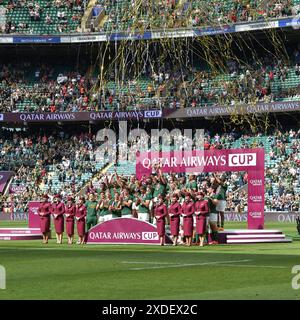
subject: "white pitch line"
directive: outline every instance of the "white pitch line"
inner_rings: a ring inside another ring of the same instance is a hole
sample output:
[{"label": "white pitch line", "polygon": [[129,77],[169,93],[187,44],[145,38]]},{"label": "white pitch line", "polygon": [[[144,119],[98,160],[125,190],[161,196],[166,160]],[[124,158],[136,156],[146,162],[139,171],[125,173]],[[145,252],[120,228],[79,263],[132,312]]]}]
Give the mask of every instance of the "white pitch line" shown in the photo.
[{"label": "white pitch line", "polygon": [[230,264],[226,264],[226,262],[223,263],[227,265],[224,266],[229,267],[229,266],[232,267],[246,267],[261,268],[288,268],[290,267],[282,266],[272,266],[268,265],[270,266],[260,265],[238,265]]},{"label": "white pitch line", "polygon": [[42,247],[40,248],[9,248],[1,249],[0,247],[0,253],[3,252],[7,251],[7,252],[19,250],[18,251],[30,250],[28,251],[41,250],[67,250],[67,249],[52,247]]},{"label": "white pitch line", "polygon": [[148,262],[138,261],[123,261],[120,263],[127,264],[151,264],[164,265],[164,264],[168,265],[172,265],[176,264],[176,265],[179,263],[165,262],[150,262],[146,261]]},{"label": "white pitch line", "polygon": [[194,266],[198,266],[211,265],[228,263],[248,262],[253,260],[236,260],[234,261],[219,261],[200,263],[182,264],[178,264],[174,265],[170,264],[169,265],[157,266],[141,268],[131,268],[127,270],[137,271],[140,270],[154,269],[173,268],[177,268]]}]

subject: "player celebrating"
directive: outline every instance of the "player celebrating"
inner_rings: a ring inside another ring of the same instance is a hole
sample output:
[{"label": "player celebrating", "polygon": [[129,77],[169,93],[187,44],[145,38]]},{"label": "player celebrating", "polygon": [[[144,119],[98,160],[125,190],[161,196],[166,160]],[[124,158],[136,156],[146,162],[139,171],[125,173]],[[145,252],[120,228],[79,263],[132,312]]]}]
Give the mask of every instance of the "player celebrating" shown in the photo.
[{"label": "player celebrating", "polygon": [[143,185],[140,189],[140,195],[137,199],[136,203],[136,207],[138,207],[137,212],[138,210],[138,219],[148,222],[149,222],[149,205],[152,198],[151,194],[146,192],[146,187],[144,186]]},{"label": "player celebrating", "polygon": [[128,218],[132,217],[132,199],[128,191],[128,189],[124,189],[124,191],[121,197],[121,216],[124,217],[128,217]]},{"label": "player celebrating", "polygon": [[114,218],[116,218],[120,216],[121,210],[121,199],[119,193],[114,193],[114,200],[112,200],[110,204],[109,209],[112,215],[111,217]]},{"label": "player celebrating", "polygon": [[92,193],[89,194],[89,199],[90,200],[86,201],[87,214],[86,221],[87,230],[88,230],[97,224],[97,212],[96,208],[97,206],[97,202],[95,199],[95,195]]},{"label": "player celebrating", "polygon": [[216,207],[216,209],[218,213],[218,221],[217,226],[219,231],[224,231],[224,217],[226,206],[226,200],[227,184],[224,177],[219,177],[216,175],[214,175],[215,179],[218,184],[217,193],[219,201]]},{"label": "player celebrating", "polygon": [[100,213],[100,215],[99,222],[101,223],[106,221],[109,220],[110,213],[109,208],[109,203],[111,200],[111,195],[109,191],[105,192],[107,193],[102,192],[100,196],[100,199],[96,208]]},{"label": "player celebrating", "polygon": [[218,200],[220,196],[216,194],[214,189],[212,188],[214,187],[210,187],[207,190],[208,194],[206,198],[204,199],[208,200],[209,211],[209,221],[208,240],[209,244],[217,244],[218,236],[218,229],[217,224],[218,216],[217,212],[216,207],[218,204]]}]

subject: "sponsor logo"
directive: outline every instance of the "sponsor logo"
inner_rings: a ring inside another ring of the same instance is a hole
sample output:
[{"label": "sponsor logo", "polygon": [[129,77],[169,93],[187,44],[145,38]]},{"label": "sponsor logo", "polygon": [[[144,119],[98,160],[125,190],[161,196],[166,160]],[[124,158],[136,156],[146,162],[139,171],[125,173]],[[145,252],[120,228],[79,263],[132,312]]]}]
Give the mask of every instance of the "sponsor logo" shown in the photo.
[{"label": "sponsor logo", "polygon": [[151,37],[152,39],[167,38],[172,38],[189,37],[193,37],[194,35],[194,31],[192,30],[177,30],[175,31],[168,31],[152,32],[152,36]]},{"label": "sponsor logo", "polygon": [[69,38],[70,42],[93,42],[98,41],[100,42],[107,41],[107,36],[105,35],[96,35],[94,36],[87,36],[71,37]]},{"label": "sponsor logo", "polygon": [[262,216],[262,212],[256,211],[254,212],[249,212],[249,215],[253,218],[261,218]]},{"label": "sponsor logo", "polygon": [[61,121],[75,120],[75,114],[73,113],[41,113],[37,114],[31,113],[20,113],[19,116],[20,120],[25,121]]},{"label": "sponsor logo", "polygon": [[238,222],[247,222],[247,214],[230,213],[225,213],[225,221],[233,222],[237,221]]},{"label": "sponsor logo", "polygon": [[279,25],[278,21],[271,21],[267,22],[256,23],[240,25],[235,26],[235,30],[236,32],[240,32],[254,30],[266,29],[273,28],[277,28]]},{"label": "sponsor logo", "polygon": [[[278,214],[277,219],[277,221],[282,223],[286,222],[291,223],[296,223],[296,221],[297,215],[293,214],[285,213],[283,214]],[[274,216],[274,213],[273,214]]]},{"label": "sponsor logo", "polygon": [[102,240],[106,241],[121,240],[133,241],[142,239],[141,238],[141,236],[140,232],[90,232],[89,234],[89,238],[92,240]]},{"label": "sponsor logo", "polygon": [[249,199],[253,202],[257,203],[261,203],[263,201],[263,197],[259,195],[257,196],[250,196]]},{"label": "sponsor logo", "polygon": [[139,118],[143,118],[144,115],[142,111],[129,111],[127,112],[93,112],[89,114],[90,119],[94,120],[111,119],[124,119]]},{"label": "sponsor logo", "polygon": [[228,163],[229,167],[246,166],[256,166],[257,160],[256,160],[257,158],[256,153],[246,153],[242,154],[229,154]]},{"label": "sponsor logo", "polygon": [[251,185],[256,187],[261,186],[262,186],[262,179],[252,179],[249,181]]},{"label": "sponsor logo", "polygon": [[159,237],[157,232],[142,232],[142,240],[158,240],[159,238]]},{"label": "sponsor logo", "polygon": [[296,30],[300,29],[300,14],[297,14],[292,20],[291,24],[289,25],[293,27],[292,28]]},{"label": "sponsor logo", "polygon": [[10,193],[15,194],[21,194],[26,191],[26,186],[14,186],[16,187],[12,187],[9,189]]},{"label": "sponsor logo", "polygon": [[31,212],[36,215],[38,214],[38,207],[37,206],[35,207],[31,207]]},{"label": "sponsor logo", "polygon": [[160,118],[162,115],[162,111],[160,110],[147,110],[149,111],[145,111],[144,116],[146,118]]}]

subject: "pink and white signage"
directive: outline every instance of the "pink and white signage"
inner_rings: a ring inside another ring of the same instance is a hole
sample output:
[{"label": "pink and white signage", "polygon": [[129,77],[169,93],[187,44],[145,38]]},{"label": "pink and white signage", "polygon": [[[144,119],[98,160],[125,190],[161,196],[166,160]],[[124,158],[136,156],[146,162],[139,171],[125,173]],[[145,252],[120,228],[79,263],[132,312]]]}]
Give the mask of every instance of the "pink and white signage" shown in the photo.
[{"label": "pink and white signage", "polygon": [[25,186],[27,185],[16,185],[12,184],[9,189],[10,194],[21,194],[25,192],[27,187]]},{"label": "pink and white signage", "polygon": [[28,227],[31,228],[40,228],[40,218],[38,214],[38,210],[40,203],[39,201],[32,201],[28,202]]},{"label": "pink and white signage", "polygon": [[[111,220],[101,223],[95,226],[89,230],[87,240],[87,244],[159,244],[159,238],[156,226],[144,221],[133,218],[116,218]],[[166,243],[172,243],[171,239],[166,235]]]},{"label": "pink and white signage", "polygon": [[159,152],[146,152],[137,154],[136,169],[137,178],[141,179],[151,174],[155,164],[159,164],[163,173],[173,173],[186,172],[188,173],[242,171],[248,172],[248,229],[264,229],[264,148],[257,148],[252,149],[203,150],[183,151]]},{"label": "pink and white signage", "polygon": [[4,190],[6,185],[13,174],[13,172],[11,171],[0,171],[0,192],[2,193]]}]

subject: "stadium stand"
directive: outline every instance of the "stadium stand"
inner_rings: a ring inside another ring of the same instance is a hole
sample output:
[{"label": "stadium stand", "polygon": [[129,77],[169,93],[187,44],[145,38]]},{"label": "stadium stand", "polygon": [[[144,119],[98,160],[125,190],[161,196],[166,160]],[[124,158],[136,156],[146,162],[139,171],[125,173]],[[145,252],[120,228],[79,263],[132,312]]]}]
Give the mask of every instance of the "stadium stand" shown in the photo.
[{"label": "stadium stand", "polygon": [[[143,1],[139,0],[132,1],[128,0],[93,0],[91,3],[104,9],[105,13],[89,31],[107,31],[105,32],[157,29],[208,26],[223,24],[232,24],[241,22],[258,21],[266,19],[280,18],[299,14],[299,0],[261,1],[252,0],[248,1],[218,0],[209,1],[199,0],[195,1],[183,0],[162,0],[158,1],[150,0]],[[85,7],[83,0],[2,0],[0,6],[3,10],[4,20],[2,33],[11,34],[39,34],[44,35],[75,32],[81,31],[80,27],[85,8],[91,11],[88,0]]]},{"label": "stadium stand", "polygon": [[299,0],[270,1],[266,2],[258,1],[243,1],[221,0],[205,1],[201,0],[193,1],[184,0],[156,1],[151,0],[143,1],[138,0],[134,1],[124,0],[98,0],[98,4],[102,6],[105,10],[106,16],[104,19],[104,30],[109,32],[114,31],[122,31],[156,29],[208,26],[223,24],[230,24],[249,21],[258,21],[264,19],[280,18],[297,14],[299,9]]},{"label": "stadium stand", "polygon": [[[104,176],[111,177],[115,172],[122,177],[134,177],[135,171],[134,153],[132,151],[130,160],[121,160],[108,168],[107,172],[102,174],[97,179],[91,179],[104,168],[108,160],[96,160],[98,143],[93,136],[86,134],[72,135],[62,132],[51,135],[41,135],[34,137],[21,133],[12,133],[4,132],[3,137],[0,141],[1,157],[0,170],[15,170],[13,185],[26,185],[26,191],[20,194],[1,196],[1,207],[9,211],[9,204],[14,203],[14,210],[20,210],[25,207],[27,201],[38,198],[46,192],[50,195],[60,193],[64,196],[71,194],[77,194],[85,185],[93,180],[96,186],[100,184]],[[258,134],[238,134],[233,132],[225,134],[205,134],[205,149],[264,147],[266,152],[265,162],[266,168],[266,200],[265,207],[267,211],[300,211],[300,130],[290,130],[283,133],[278,130],[268,135]],[[226,176],[229,183],[227,209],[235,211],[242,211],[247,209],[247,194],[243,188],[247,183],[247,174],[232,172]],[[200,184],[206,176],[202,174],[196,178]],[[114,150],[107,150],[111,154]],[[164,150],[168,150],[165,146]]]},{"label": "stadium stand", "polygon": [[62,193],[64,195],[72,193],[76,194],[91,178],[97,172],[104,166],[104,163],[95,159],[98,143],[86,134],[72,135],[62,132],[55,134],[38,136],[30,136],[20,133],[2,132],[2,137],[0,143],[1,155],[0,166],[1,170],[12,170],[16,173],[12,183],[15,185],[25,185],[27,190],[20,195],[16,195],[17,200],[21,196],[22,202],[38,197],[46,192],[50,194]]},{"label": "stadium stand", "polygon": [[195,67],[193,71],[181,71],[165,67],[152,72],[148,71],[144,76],[133,79],[128,78],[121,82],[113,79],[107,79],[99,84],[97,70],[91,73],[89,67],[80,72],[75,72],[71,66],[66,66],[41,64],[37,65],[29,62],[20,65],[0,64],[0,111],[14,112],[16,111],[25,112],[42,111],[47,112],[117,110],[133,110],[163,108],[198,107],[216,105],[233,105],[247,103],[300,100],[300,62],[298,58],[300,49],[296,49],[289,61],[281,60],[276,60],[271,56],[265,56],[260,65],[254,63],[247,68],[233,61],[228,60],[226,70],[216,70]]},{"label": "stadium stand", "polygon": [[82,16],[84,12],[83,1],[79,0],[37,0],[33,1],[21,0],[14,1],[10,0],[3,0],[0,5],[6,9],[6,22],[4,30],[1,31],[7,33],[40,34],[47,35],[51,34],[76,32],[80,24]]},{"label": "stadium stand", "polygon": [[[28,60],[20,54],[22,63],[0,61],[0,112],[71,112],[109,110],[130,110],[199,107],[246,104],[250,103],[300,100],[300,46],[298,45],[288,59],[279,59],[265,53],[258,58],[245,57],[246,61],[239,63],[239,59],[226,60],[224,69],[208,67],[207,62],[193,60],[188,66],[155,61],[160,53],[155,53],[151,63],[145,62],[142,72],[133,73],[130,67],[123,74],[104,62],[105,79],[99,79],[100,63],[81,61],[78,57],[78,66],[45,60],[41,63],[35,62],[35,55]],[[24,210],[27,201],[40,198],[42,194],[47,193],[52,196],[58,192],[65,196],[78,193],[111,161],[107,158],[97,159],[97,142],[91,133],[71,134],[72,130],[49,134],[27,134],[24,122],[18,130],[3,130],[0,140],[0,170],[14,170],[13,186],[25,186],[25,191],[19,194],[1,196],[1,206],[9,211],[13,202],[13,210]],[[98,30],[110,32],[121,31],[192,27],[259,21],[297,15],[300,7],[300,0],[245,1],[225,0],[202,1],[176,0],[145,1],[137,0],[99,0],[92,3],[103,8]],[[227,148],[264,147],[266,152],[266,209],[273,211],[299,210],[300,178],[299,160],[300,152],[300,131],[296,128],[290,131],[243,135],[229,134],[207,134],[205,148]],[[89,16],[84,10],[86,4],[80,0],[35,0],[0,0],[0,20],[3,26],[2,33],[13,34],[47,35],[62,33],[69,34],[79,32],[83,17]],[[227,177],[230,184],[227,210],[244,211],[248,202],[244,188],[247,183],[247,175],[233,172]],[[135,175],[135,149],[129,159],[111,163],[104,176],[110,177],[115,172],[122,177]],[[109,46],[109,60],[113,61],[113,46]],[[163,151],[171,150],[169,146],[161,146]],[[107,149],[106,156],[115,151]],[[199,184],[203,177],[198,176]]]}]

